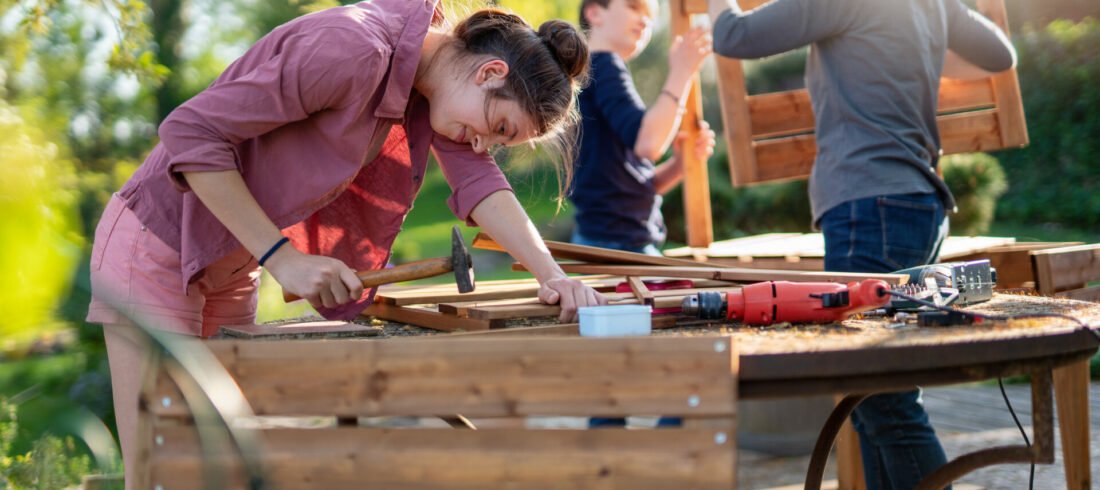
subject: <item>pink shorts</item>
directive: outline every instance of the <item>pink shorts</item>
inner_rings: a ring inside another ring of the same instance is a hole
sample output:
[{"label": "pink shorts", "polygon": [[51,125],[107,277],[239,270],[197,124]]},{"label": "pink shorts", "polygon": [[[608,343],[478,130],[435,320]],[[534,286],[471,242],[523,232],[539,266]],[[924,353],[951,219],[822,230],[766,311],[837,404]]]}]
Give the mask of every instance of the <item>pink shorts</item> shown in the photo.
[{"label": "pink shorts", "polygon": [[202,276],[190,284],[185,295],[181,290],[182,278],[179,252],[167,245],[143,225],[120,197],[116,195],[110,199],[95,232],[91,261],[92,298],[87,319],[88,323],[111,324],[131,324],[136,321],[153,328],[176,333],[206,337],[213,335],[222,324],[253,324],[256,314],[260,268],[255,258],[243,246],[206,268]]}]

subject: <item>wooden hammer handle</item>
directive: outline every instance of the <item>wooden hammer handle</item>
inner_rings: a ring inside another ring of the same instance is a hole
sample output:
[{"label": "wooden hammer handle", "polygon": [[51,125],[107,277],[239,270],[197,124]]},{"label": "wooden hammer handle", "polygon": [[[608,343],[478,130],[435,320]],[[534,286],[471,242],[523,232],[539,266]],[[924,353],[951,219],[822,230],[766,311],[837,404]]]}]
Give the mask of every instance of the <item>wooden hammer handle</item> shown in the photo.
[{"label": "wooden hammer handle", "polygon": [[[450,256],[426,259],[379,270],[360,271],[356,273],[362,285],[366,288],[387,284],[435,276],[449,272],[453,270],[453,264]],[[284,291],[284,301],[289,302],[302,298]]]}]

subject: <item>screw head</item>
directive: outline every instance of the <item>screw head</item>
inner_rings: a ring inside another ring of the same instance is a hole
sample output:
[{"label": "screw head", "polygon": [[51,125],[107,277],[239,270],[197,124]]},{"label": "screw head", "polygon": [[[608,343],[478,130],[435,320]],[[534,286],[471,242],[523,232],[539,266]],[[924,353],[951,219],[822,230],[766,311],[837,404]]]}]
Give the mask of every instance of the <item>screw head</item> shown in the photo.
[{"label": "screw head", "polygon": [[171,401],[170,397],[163,397],[161,402],[163,407],[168,409],[171,405]]},{"label": "screw head", "polygon": [[158,446],[162,446],[164,443],[164,439],[162,435],[156,435],[155,438],[155,444]]},{"label": "screw head", "polygon": [[723,445],[727,440],[727,436],[725,432],[717,432],[714,437],[714,440],[717,445]]},{"label": "screw head", "polygon": [[700,397],[697,395],[691,395],[688,399],[688,405],[691,407],[698,407],[700,403]]},{"label": "screw head", "polygon": [[154,490],[163,490],[163,486],[159,485],[155,485]]},{"label": "screw head", "polygon": [[714,350],[718,353],[725,352],[727,347],[726,343],[723,341],[716,341],[714,344]]}]

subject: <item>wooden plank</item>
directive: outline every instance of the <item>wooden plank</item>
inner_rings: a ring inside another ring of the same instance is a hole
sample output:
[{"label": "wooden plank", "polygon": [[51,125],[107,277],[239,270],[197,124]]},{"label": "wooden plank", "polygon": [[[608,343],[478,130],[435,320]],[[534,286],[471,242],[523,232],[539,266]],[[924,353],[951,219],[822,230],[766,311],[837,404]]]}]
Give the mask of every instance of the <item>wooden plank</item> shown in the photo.
[{"label": "wooden plank", "polygon": [[640,277],[634,276],[630,276],[626,278],[632,293],[638,301],[639,303],[652,305],[654,297],[653,293],[648,288]]},{"label": "wooden plank", "polygon": [[[891,284],[905,284],[908,280],[908,275],[898,274],[848,273],[832,272],[813,272],[736,268],[696,267],[692,268],[649,266],[628,266],[589,264],[567,264],[559,264],[566,273],[603,273],[624,275],[639,275],[653,277],[682,278],[700,278],[741,282],[780,281],[808,282],[813,281],[838,282],[847,282],[868,279],[879,279]],[[513,270],[525,270],[521,264],[513,264]]]},{"label": "wooden plank", "polygon": [[[490,338],[457,340],[442,336],[417,339],[388,339],[384,341],[329,342],[321,340],[292,340],[276,342],[217,340],[203,342],[234,377],[256,415],[425,416],[460,413],[468,417],[504,417],[538,415],[586,416],[622,416],[645,414],[704,416],[731,414],[734,409],[736,355],[729,337]],[[154,404],[149,409],[158,416],[187,415],[184,403]],[[153,399],[179,399],[174,384],[161,377]]]},{"label": "wooden plank", "polygon": [[464,318],[443,314],[436,311],[414,307],[406,307],[377,303],[373,303],[361,314],[381,319],[404,323],[437,330],[446,331],[462,330],[469,331],[486,330],[492,328],[498,328],[503,326],[503,321],[496,321]]},{"label": "wooden plank", "polygon": [[746,85],[742,60],[720,56],[715,56],[720,104],[728,151],[728,162],[732,185],[738,187],[759,181],[758,168],[752,135],[752,123],[748,102],[749,98]]},{"label": "wooden plank", "polygon": [[1081,288],[1054,293],[1054,297],[1084,301],[1100,302],[1100,286],[1093,286],[1091,287]]},{"label": "wooden plank", "polygon": [[1089,402],[1089,362],[1085,360],[1054,369],[1052,373],[1063,455],[1067,488],[1075,490],[1091,489]]},{"label": "wooden plank", "polygon": [[[808,178],[816,156],[816,137],[811,134],[801,134],[754,142],[757,178],[756,182],[768,182]],[[998,127],[996,110],[989,109],[941,116],[937,118],[944,154],[964,153],[993,150],[1002,148]]]},{"label": "wooden plank", "polygon": [[[310,430],[274,429],[265,431],[265,487],[285,489],[345,489],[376,488],[392,490],[438,490],[516,488],[531,489],[602,489],[619,488],[665,490],[670,488],[729,489],[735,486],[736,449],[731,427],[725,431],[714,429],[644,430],[491,430],[331,428]],[[209,489],[202,480],[203,465],[218,462],[234,480],[215,485],[219,488],[247,488],[238,454],[222,447],[214,456],[204,459],[196,433],[191,427],[174,427],[161,430],[162,446],[156,447],[152,457],[152,484],[174,489]]]},{"label": "wooden plank", "polygon": [[[725,251],[731,249],[740,251],[744,247],[748,247],[760,243],[776,243],[788,238],[804,236],[800,233],[767,233],[762,234],[733,239],[724,240],[713,243],[704,250],[707,256],[712,257],[724,257],[741,254],[738,252],[727,254]],[[692,256],[699,250],[692,247],[681,247],[679,248],[669,249],[662,251],[666,256],[673,257]]]},{"label": "wooden plank", "polygon": [[[455,284],[426,286],[415,288],[404,288],[392,292],[384,287],[376,294],[375,302],[401,306],[420,304],[435,304],[448,302],[477,301],[532,297],[536,295],[540,287],[537,281],[533,279],[478,282],[475,291],[468,293],[459,293]],[[595,275],[574,278],[598,291],[613,291],[616,285],[621,282],[621,278],[607,275]]]},{"label": "wooden plank", "polygon": [[[1027,146],[1029,139],[1016,68],[1009,70],[993,75],[991,79],[997,106],[997,116],[1000,132],[1000,148],[1013,148]],[[1007,15],[1004,0],[978,0],[977,5],[979,11],[1002,29],[1007,36],[1010,32],[1007,22]]]},{"label": "wooden plank", "polygon": [[[707,264],[689,260],[649,255],[631,252],[594,247],[554,241],[545,241],[546,246],[555,259],[575,260],[588,262],[613,264],[652,265],[661,265],[691,267],[695,266],[706,267]],[[504,249],[485,233],[480,233],[475,237],[472,247],[478,249],[499,251]]]},{"label": "wooden plank", "polygon": [[311,322],[299,322],[275,324],[227,325],[220,326],[220,334],[231,337],[250,339],[269,339],[292,338],[321,337],[329,338],[348,337],[369,337],[381,335],[381,330],[377,327],[339,321],[315,321]]},{"label": "wooden plank", "polygon": [[1034,260],[1036,287],[1040,294],[1049,295],[1068,289],[1077,289],[1091,281],[1100,280],[1100,243],[1070,247],[1062,247],[1035,251],[1031,253]]},{"label": "wooden plank", "polygon": [[[458,310],[460,315],[463,314],[471,318],[490,320],[523,318],[553,316],[558,316],[561,311],[560,306],[543,304],[536,299],[522,303],[503,305],[486,305],[482,304],[464,307]],[[691,289],[689,290],[673,290],[673,294],[666,294],[670,291],[655,291],[652,305],[654,309],[669,308],[679,308],[684,297],[699,293],[701,289]],[[612,298],[611,304],[619,305],[643,304],[630,293],[617,293]],[[725,292],[738,288],[730,288],[726,289],[714,288],[705,291],[718,292]]]},{"label": "wooden plank", "polygon": [[941,137],[941,146],[945,155],[949,154],[966,153],[995,150],[1003,148],[999,131],[998,116],[999,108],[941,116],[936,119]]},{"label": "wooden plank", "polygon": [[[575,337],[580,335],[578,323],[550,325],[531,327],[517,327],[503,328],[485,331],[448,334],[447,338],[454,338],[461,339],[465,338],[502,337]],[[652,317],[651,326],[654,329],[672,328],[682,326],[675,315],[658,315]]]},{"label": "wooden plank", "polygon": [[[815,130],[811,99],[807,90],[799,89],[749,96],[748,103],[751,120],[752,135],[754,139],[793,135],[812,132]],[[989,79],[967,80],[945,79],[941,79],[937,112],[941,114],[992,108],[995,104],[993,88]]]},{"label": "wooden plank", "polygon": [[[698,73],[693,73],[690,84],[679,129],[680,134],[684,135],[681,147],[689,150],[681,152],[679,156],[683,170],[683,201],[688,245],[699,247],[704,247],[713,241],[713,234],[709,179],[706,158],[700,159],[690,149],[695,147],[701,133],[701,122],[703,118],[703,109],[700,83]],[[670,2],[670,20],[672,36],[685,35],[691,28],[690,12],[685,10],[686,3],[682,0]]]}]

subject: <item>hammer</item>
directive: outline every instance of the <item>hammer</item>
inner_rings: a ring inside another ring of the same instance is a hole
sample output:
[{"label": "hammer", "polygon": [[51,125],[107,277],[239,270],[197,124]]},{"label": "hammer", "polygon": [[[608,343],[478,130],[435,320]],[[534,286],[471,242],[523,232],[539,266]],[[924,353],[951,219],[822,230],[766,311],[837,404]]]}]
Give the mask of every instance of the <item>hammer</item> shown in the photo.
[{"label": "hammer", "polygon": [[[459,293],[473,292],[475,288],[474,273],[470,256],[457,226],[452,229],[452,254],[448,257],[430,258],[379,270],[360,271],[356,273],[362,284],[366,288],[392,283],[431,277],[453,271]],[[284,301],[289,302],[301,299],[300,297],[284,292]]]}]

